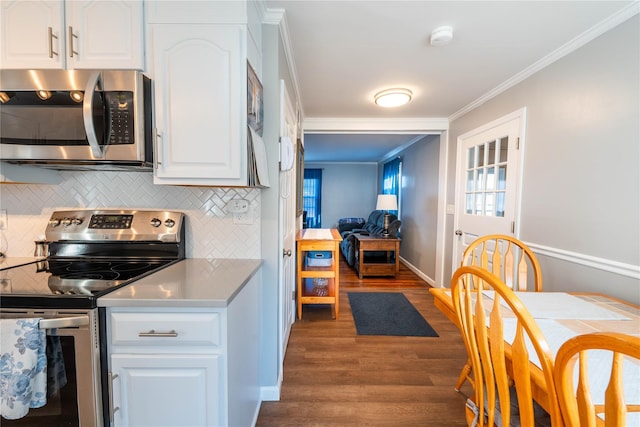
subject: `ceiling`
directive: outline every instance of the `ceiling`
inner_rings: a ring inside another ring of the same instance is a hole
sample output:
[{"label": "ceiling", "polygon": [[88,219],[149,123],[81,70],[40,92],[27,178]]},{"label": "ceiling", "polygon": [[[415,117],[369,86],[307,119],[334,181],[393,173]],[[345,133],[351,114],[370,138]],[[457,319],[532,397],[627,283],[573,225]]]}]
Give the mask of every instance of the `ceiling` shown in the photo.
[{"label": "ceiling", "polygon": [[[268,9],[284,9],[297,83],[296,89],[301,100],[305,121],[327,118],[388,120],[414,118],[450,118],[512,79],[551,58],[614,15],[634,2],[630,1],[441,1],[361,0],[357,1],[309,0],[266,0]],[[395,135],[319,134],[305,132],[305,161],[378,161],[395,148],[415,140],[415,135]],[[372,103],[374,94],[381,90],[394,87],[408,88],[414,93],[410,104],[395,108],[381,108]],[[429,39],[431,31],[443,25],[451,26],[454,32],[453,41],[445,46],[430,46]]]}]

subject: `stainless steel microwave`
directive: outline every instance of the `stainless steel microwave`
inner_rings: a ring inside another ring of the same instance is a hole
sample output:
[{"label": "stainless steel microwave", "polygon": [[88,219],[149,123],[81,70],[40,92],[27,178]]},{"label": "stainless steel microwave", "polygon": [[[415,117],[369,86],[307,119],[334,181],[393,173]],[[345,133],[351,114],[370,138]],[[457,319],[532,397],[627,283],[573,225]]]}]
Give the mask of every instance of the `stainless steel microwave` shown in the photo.
[{"label": "stainless steel microwave", "polygon": [[138,71],[58,70],[1,70],[0,75],[0,160],[12,163],[27,164],[63,170],[151,170],[153,163],[153,147],[151,123],[151,80]]}]

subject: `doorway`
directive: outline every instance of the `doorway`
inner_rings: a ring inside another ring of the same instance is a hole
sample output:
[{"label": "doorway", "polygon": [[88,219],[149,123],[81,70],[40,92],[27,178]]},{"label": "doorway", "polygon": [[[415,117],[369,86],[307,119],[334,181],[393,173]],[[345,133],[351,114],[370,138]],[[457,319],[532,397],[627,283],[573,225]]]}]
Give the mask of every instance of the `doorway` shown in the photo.
[{"label": "doorway", "polygon": [[458,138],[457,145],[455,208],[453,247],[454,252],[452,269],[455,270],[461,261],[461,256],[467,246],[479,236],[491,234],[502,234],[518,237],[519,227],[522,173],[520,167],[524,151],[524,139],[525,109],[521,109],[462,135]]}]

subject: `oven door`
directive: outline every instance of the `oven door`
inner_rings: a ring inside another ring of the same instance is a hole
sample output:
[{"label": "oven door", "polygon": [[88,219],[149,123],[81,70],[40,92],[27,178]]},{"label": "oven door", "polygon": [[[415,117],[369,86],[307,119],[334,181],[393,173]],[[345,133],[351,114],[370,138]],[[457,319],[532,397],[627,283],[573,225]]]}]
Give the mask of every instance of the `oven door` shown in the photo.
[{"label": "oven door", "polygon": [[40,408],[30,409],[25,417],[15,420],[9,420],[2,418],[0,423],[3,427],[16,426],[71,426],[94,427],[103,426],[103,417],[100,378],[100,355],[97,322],[97,310],[83,311],[59,310],[55,312],[32,310],[2,310],[1,318],[42,317],[39,328],[47,330],[47,367],[48,371],[47,392],[47,404]]}]

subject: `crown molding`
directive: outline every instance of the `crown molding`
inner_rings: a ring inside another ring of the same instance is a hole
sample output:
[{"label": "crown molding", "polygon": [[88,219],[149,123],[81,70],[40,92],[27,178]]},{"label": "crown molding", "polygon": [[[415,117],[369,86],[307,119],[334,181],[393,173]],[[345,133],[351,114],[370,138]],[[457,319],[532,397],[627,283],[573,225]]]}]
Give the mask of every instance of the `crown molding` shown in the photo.
[{"label": "crown molding", "polygon": [[274,25],[278,25],[288,68],[291,76],[291,83],[293,87],[296,103],[297,106],[302,117],[304,117],[304,113],[303,109],[297,69],[291,43],[290,33],[286,16],[286,10],[281,8],[274,8],[272,9],[266,8],[262,22],[265,24]]},{"label": "crown molding", "polygon": [[568,42],[507,80],[469,104],[465,106],[448,117],[448,121],[453,121],[521,82],[560,59],[580,48],[594,39],[626,21],[640,12],[640,2],[635,1],[616,13]]},{"label": "crown molding", "polygon": [[331,133],[335,132],[344,133],[415,133],[417,132],[427,134],[439,133],[449,129],[449,122],[447,118],[398,118],[394,119],[380,118],[332,118],[310,117],[304,119],[304,123],[303,127],[306,133]]}]

